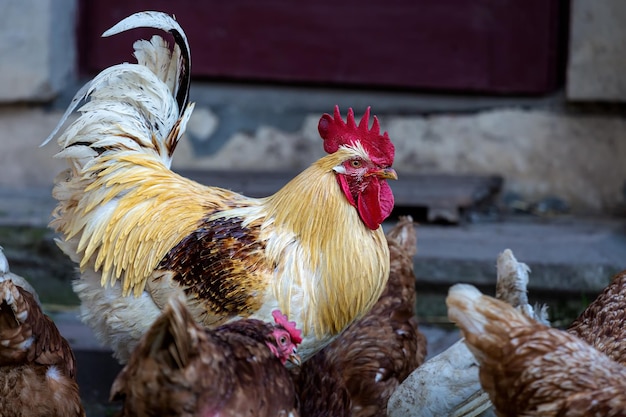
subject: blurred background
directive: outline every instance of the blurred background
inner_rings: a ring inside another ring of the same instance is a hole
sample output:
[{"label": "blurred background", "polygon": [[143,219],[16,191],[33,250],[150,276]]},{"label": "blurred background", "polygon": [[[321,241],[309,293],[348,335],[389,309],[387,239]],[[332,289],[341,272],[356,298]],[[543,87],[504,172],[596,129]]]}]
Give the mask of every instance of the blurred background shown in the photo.
[{"label": "blurred background", "polygon": [[74,343],[86,351],[99,350],[75,318],[77,301],[71,290],[72,267],[56,247],[46,226],[54,203],[50,195],[53,177],[65,166],[53,157],[56,146],[37,147],[50,133],[78,88],[103,68],[132,59],[132,42],[152,32],[139,30],[103,39],[101,33],[132,12],[157,9],[174,15],[187,34],[191,46],[192,72],[191,100],[197,103],[187,134],[175,153],[174,169],[203,183],[228,187],[253,196],[269,195],[323,153],[316,125],[320,115],[339,105],[344,115],[351,106],[358,116],[370,105],[396,145],[396,215],[410,213],[418,222],[418,253],[415,259],[418,294],[418,313],[423,323],[446,324],[443,296],[451,284],[464,280],[493,293],[496,255],[507,247],[531,267],[531,298],[550,303],[553,321],[572,319],[606,284],[613,273],[626,267],[626,106],[626,3],[620,0],[426,0],[320,1],[296,4],[285,0],[178,1],[148,0],[0,0],[0,240],[13,270],[31,280]]},{"label": "blurred background", "polygon": [[[301,170],[322,153],[315,130],[318,117],[338,103],[344,112],[351,106],[359,114],[370,104],[397,145],[396,167],[401,174],[495,175],[503,179],[502,184],[488,183],[506,195],[506,202],[519,210],[568,212],[587,215],[623,215],[626,171],[622,104],[626,91],[623,74],[626,7],[618,1],[512,0],[433,0],[377,2],[319,2],[295,6],[282,1],[182,2],[154,1],[2,0],[0,23],[0,102],[2,106],[2,172],[0,186],[11,188],[47,186],[56,171],[49,156],[55,151],[52,146],[39,150],[32,146],[47,135],[78,87],[100,70],[115,63],[132,60],[132,41],[151,34],[141,30],[103,39],[100,34],[122,18],[137,10],[154,9],[174,14],[187,33],[192,48],[193,98],[198,104],[186,141],[177,153],[175,163],[180,169]],[[24,163],[34,157],[37,164]]]}]

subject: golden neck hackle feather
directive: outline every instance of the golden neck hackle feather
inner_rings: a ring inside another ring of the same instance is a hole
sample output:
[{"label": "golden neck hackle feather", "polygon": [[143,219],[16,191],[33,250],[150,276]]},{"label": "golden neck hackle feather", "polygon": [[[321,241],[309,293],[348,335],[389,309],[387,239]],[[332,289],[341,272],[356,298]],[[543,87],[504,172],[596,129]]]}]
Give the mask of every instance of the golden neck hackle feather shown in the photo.
[{"label": "golden neck hackle feather", "polygon": [[[301,254],[295,258],[302,262],[283,265],[286,270],[278,274],[281,281],[275,282],[275,291],[289,291],[292,285],[302,286],[304,292],[309,295],[308,301],[313,308],[301,310],[306,315],[300,318],[304,328],[315,328],[316,334],[335,333],[346,326],[362,312],[368,312],[384,289],[389,272],[389,253],[382,228],[371,230],[365,227],[354,207],[350,205],[338,186],[333,167],[354,155],[354,150],[346,148],[322,158],[292,180],[274,195],[266,199],[267,215],[274,223],[292,232]],[[268,257],[278,264],[290,242],[283,242],[275,247],[268,243]],[[361,245],[363,241],[375,241],[375,245]],[[290,306],[279,306],[288,314]],[[308,272],[314,279],[300,275]],[[361,250],[358,258],[353,255]]]}]

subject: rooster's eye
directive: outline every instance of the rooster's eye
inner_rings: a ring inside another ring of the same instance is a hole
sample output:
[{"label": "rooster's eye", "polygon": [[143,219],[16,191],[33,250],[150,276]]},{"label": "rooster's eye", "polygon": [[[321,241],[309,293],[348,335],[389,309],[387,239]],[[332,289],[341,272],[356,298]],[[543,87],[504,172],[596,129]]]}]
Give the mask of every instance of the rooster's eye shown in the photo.
[{"label": "rooster's eye", "polygon": [[280,337],[279,342],[280,345],[285,345],[287,342],[287,338],[285,336],[281,336],[283,337]]},{"label": "rooster's eye", "polygon": [[355,168],[357,168],[361,167],[362,164],[360,160],[352,160],[351,162],[351,166]]}]

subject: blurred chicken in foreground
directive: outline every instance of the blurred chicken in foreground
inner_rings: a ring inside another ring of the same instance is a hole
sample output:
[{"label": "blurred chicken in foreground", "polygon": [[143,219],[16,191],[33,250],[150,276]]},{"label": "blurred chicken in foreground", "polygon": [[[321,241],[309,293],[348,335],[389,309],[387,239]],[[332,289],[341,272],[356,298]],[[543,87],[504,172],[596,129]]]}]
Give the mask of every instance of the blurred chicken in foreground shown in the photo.
[{"label": "blurred chicken in foreground", "polygon": [[75,358],[68,343],[60,334],[52,320],[42,312],[37,296],[32,287],[25,279],[9,272],[8,262],[0,246],[0,415],[4,417],[39,416],[63,417],[84,416],[76,380]]},{"label": "blurred chicken in foreground", "polygon": [[210,330],[198,325],[182,303],[174,298],[149,330],[112,386],[111,399],[125,401],[121,417],[158,416],[200,417],[209,416],[251,416],[264,417],[297,415],[297,398],[290,376],[284,365],[289,359],[299,364],[295,346],[301,341],[299,329],[278,311],[274,312],[275,325],[252,319],[238,320]]},{"label": "blurred chicken in foreground", "polygon": [[333,115],[324,114],[317,125],[327,155],[312,164],[273,195],[265,198],[250,198],[225,189],[205,186],[182,177],[169,170],[173,154],[194,108],[188,102],[190,79],[190,51],[184,32],[177,22],[162,12],[141,12],[128,17],[104,33],[104,37],[138,27],[155,27],[172,33],[175,43],[173,52],[160,36],[134,44],[138,64],[125,63],[105,69],[78,92],[49,141],[82,100],[90,100],[79,109],[82,115],[57,138],[61,149],[57,157],[66,159],[70,168],[57,177],[53,195],[58,201],[51,226],[63,236],[58,245],[81,269],[81,278],[73,285],[81,301],[82,317],[102,342],[113,349],[117,358],[124,362],[171,297],[181,298],[196,321],[211,328],[242,317],[271,321],[271,312],[278,308],[303,327],[303,340],[300,351],[304,360],[330,342],[349,325],[369,311],[382,293],[389,274],[389,254],[381,224],[394,207],[394,197],[386,180],[398,178],[392,167],[395,151],[387,133],[382,133],[376,116],[370,129],[369,108],[358,124],[351,109],[345,122],[337,106]]},{"label": "blurred chicken in foreground", "polygon": [[480,381],[491,400],[498,416],[541,416],[545,417],[604,416],[626,416],[626,367],[614,361],[582,340],[566,332],[551,328],[528,317],[508,304],[480,293],[474,286],[458,284],[450,289],[447,301],[449,318],[461,328],[467,344],[480,363]]},{"label": "blurred chicken in foreground", "polygon": [[[416,295],[415,288],[416,280],[413,270],[413,258],[417,249],[415,227],[411,217],[404,217],[386,234],[390,255],[390,276],[385,290],[371,311],[361,319],[350,326],[334,341],[304,364],[297,379],[299,386],[306,390],[306,396],[301,394],[302,416],[319,415],[337,415],[335,408],[351,410],[345,414],[357,417],[374,416],[386,416],[387,404],[390,396],[401,382],[424,361],[426,354],[426,339],[419,330],[415,311]],[[335,373],[340,380],[331,382],[344,387],[337,388],[327,383],[317,385],[311,381],[323,381],[325,375]],[[346,395],[341,395],[343,390],[347,390],[348,404],[340,407],[336,402],[346,402]]]},{"label": "blurred chicken in foreground", "polygon": [[[485,414],[491,415],[491,403],[487,394],[483,391],[479,379],[479,363],[462,339],[443,352],[427,361],[406,378],[391,397],[388,406],[388,414],[392,417],[437,417],[441,416],[462,417],[473,417]],[[524,314],[548,325],[546,307],[536,308],[528,303],[527,289],[530,269],[526,264],[517,261],[511,250],[505,249],[497,258],[496,298],[508,303]]]}]

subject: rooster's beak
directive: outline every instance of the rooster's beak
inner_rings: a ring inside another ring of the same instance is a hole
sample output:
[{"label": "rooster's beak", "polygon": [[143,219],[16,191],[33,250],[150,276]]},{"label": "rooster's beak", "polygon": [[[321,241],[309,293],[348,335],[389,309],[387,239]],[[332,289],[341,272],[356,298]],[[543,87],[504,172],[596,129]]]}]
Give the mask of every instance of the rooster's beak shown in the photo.
[{"label": "rooster's beak", "polygon": [[392,168],[383,168],[385,169],[381,169],[373,171],[371,173],[376,176],[382,179],[386,179],[397,180],[398,178],[396,171]]}]

